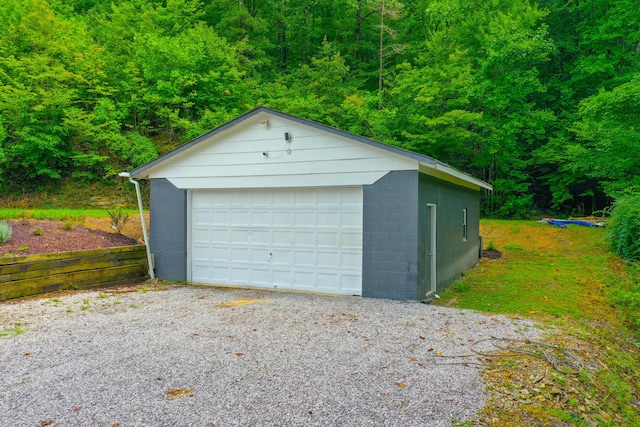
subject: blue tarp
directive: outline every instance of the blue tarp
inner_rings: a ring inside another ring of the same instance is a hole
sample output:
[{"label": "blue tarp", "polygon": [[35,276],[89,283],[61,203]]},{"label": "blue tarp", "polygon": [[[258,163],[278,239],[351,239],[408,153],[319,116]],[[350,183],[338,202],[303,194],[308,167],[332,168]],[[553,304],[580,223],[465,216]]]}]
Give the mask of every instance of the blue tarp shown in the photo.
[{"label": "blue tarp", "polygon": [[593,227],[600,226],[600,224],[592,222],[580,220],[573,220],[551,219],[547,219],[545,220],[548,224],[564,228],[569,224],[573,224],[588,227]]}]

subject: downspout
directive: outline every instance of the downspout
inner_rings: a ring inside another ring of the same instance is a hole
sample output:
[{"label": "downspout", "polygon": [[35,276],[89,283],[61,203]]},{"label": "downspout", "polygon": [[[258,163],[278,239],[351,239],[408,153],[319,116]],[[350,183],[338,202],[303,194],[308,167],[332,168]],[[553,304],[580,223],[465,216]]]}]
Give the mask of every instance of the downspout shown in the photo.
[{"label": "downspout", "polygon": [[149,275],[151,280],[155,279],[153,264],[149,243],[143,206],[140,187],[139,182],[135,181],[128,172],[122,172],[118,175],[122,177],[128,178],[131,183],[135,186],[140,215],[144,241],[146,248]]}]

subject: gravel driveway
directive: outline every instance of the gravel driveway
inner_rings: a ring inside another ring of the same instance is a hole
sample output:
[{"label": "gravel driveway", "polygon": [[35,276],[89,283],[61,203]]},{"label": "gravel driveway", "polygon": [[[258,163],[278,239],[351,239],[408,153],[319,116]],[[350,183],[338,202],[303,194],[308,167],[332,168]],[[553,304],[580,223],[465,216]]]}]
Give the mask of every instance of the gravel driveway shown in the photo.
[{"label": "gravel driveway", "polygon": [[483,383],[477,366],[442,365],[450,360],[435,355],[468,354],[471,341],[489,337],[536,338],[540,332],[531,322],[409,302],[249,290],[192,287],[184,286],[157,291],[115,292],[107,290],[0,304],[0,426],[220,426],[343,426],[450,426],[470,418],[483,407]]}]

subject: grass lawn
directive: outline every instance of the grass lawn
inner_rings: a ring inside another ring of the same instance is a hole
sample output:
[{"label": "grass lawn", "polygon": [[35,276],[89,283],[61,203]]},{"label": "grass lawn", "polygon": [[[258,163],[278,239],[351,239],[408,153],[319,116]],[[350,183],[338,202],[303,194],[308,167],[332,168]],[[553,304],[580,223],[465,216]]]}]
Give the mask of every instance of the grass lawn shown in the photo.
[{"label": "grass lawn", "polygon": [[[560,347],[578,349],[587,361],[599,369],[591,371],[586,370],[575,376],[550,371],[544,361],[516,362],[485,371],[485,378],[493,395],[483,413],[484,421],[490,425],[521,426],[555,425],[560,422],[581,426],[640,426],[640,382],[637,370],[640,365],[640,343],[637,330],[633,332],[622,322],[629,316],[621,316],[620,307],[614,305],[611,290],[627,284],[629,268],[609,251],[605,229],[570,226],[564,229],[532,221],[482,220],[481,229],[486,247],[491,244],[504,255],[496,260],[483,259],[479,265],[441,294],[438,304],[507,315],[532,317],[549,329],[549,341]],[[520,393],[526,394],[527,398],[512,398]],[[539,389],[545,382],[548,389]],[[552,387],[555,393],[547,392]]]},{"label": "grass lawn", "polygon": [[[46,209],[3,208],[0,208],[0,220],[19,219],[23,218],[41,220],[48,219],[52,220],[71,221],[82,220],[89,217],[96,218],[110,217],[106,209],[70,209],[66,208]],[[137,213],[138,209],[121,209],[131,215]],[[119,209],[109,209],[113,211]]]}]

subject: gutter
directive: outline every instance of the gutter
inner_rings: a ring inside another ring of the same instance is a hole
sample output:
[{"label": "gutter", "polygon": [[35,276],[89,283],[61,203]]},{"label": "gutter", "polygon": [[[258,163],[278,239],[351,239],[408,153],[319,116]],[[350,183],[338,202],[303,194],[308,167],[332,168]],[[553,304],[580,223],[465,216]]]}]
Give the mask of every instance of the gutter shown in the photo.
[{"label": "gutter", "polygon": [[141,219],[141,223],[143,232],[143,236],[146,248],[148,267],[149,276],[151,280],[155,279],[153,264],[149,243],[145,220],[142,200],[141,196],[141,192],[139,182],[135,181],[128,172],[122,172],[118,175],[122,177],[128,178],[131,183],[135,185],[139,210]]}]

